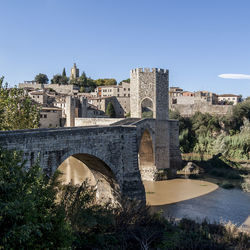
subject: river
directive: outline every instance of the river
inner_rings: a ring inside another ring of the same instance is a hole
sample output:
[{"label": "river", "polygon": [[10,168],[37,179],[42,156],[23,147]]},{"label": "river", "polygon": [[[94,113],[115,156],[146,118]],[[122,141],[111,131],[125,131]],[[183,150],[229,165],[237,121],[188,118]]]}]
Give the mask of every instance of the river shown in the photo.
[{"label": "river", "polygon": [[238,189],[233,189],[229,190],[220,188],[215,184],[205,181],[185,179],[176,179],[157,182],[144,182],[147,202],[151,207],[154,212],[161,211],[165,217],[173,217],[178,219],[185,217],[197,220],[199,221],[206,218],[211,222],[231,222],[241,227],[250,232],[250,193],[246,193]]},{"label": "river", "polygon": [[[175,179],[171,180],[154,182],[144,182],[147,203],[151,206],[153,211],[158,211],[162,210],[164,216],[171,216],[175,218],[179,218],[186,217],[194,219],[200,219],[207,218],[212,222],[221,220],[226,222],[230,221],[239,226],[242,225],[250,231],[250,193],[245,193],[237,189],[228,190],[220,188],[214,183],[199,180],[183,179]],[[81,184],[87,177],[90,185],[95,185],[96,181],[90,170],[80,161],[73,157],[70,157],[60,165],[59,170],[64,174],[61,178],[62,182],[64,183]],[[106,184],[103,196],[109,197],[112,192],[110,187]],[[100,195],[102,197],[101,192]]]}]

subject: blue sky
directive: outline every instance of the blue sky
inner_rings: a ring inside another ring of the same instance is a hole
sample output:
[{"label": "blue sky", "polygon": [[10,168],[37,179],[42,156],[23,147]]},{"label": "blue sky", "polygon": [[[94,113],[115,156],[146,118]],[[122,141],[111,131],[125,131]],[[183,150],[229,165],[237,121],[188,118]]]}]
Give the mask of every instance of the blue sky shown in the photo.
[{"label": "blue sky", "polygon": [[26,80],[32,80],[37,73],[46,73],[50,79],[54,74],[61,73],[64,66],[68,75],[71,67],[75,61],[81,72],[85,71],[87,75],[95,79],[100,78],[115,78],[119,81],[128,78],[130,69],[138,67],[151,67],[166,68],[170,70],[170,86],[179,86],[187,90],[209,90],[219,94],[224,93],[232,93],[250,96],[250,79],[231,79],[217,77],[221,74],[250,74],[250,0],[244,0],[127,0],[9,0],[0,0],[0,75],[4,75],[6,81],[13,85]]}]

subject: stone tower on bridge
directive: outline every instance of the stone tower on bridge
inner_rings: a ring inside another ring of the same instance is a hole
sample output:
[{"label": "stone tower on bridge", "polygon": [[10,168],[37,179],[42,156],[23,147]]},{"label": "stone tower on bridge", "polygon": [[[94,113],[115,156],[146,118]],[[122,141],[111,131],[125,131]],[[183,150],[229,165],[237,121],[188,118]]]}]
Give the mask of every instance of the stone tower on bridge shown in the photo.
[{"label": "stone tower on bridge", "polygon": [[[155,130],[152,132],[147,130],[145,136],[143,136],[146,131],[141,131],[143,137],[140,147],[140,152],[139,157],[142,158],[143,155],[148,155],[151,151],[154,158],[150,161],[143,159],[139,159],[140,165],[140,169],[145,173],[144,179],[152,179],[152,175],[157,175],[157,173],[162,173],[166,172],[169,176],[170,162],[169,151],[171,127],[169,120],[169,106],[168,97],[169,75],[168,70],[153,68],[152,69],[146,68],[137,68],[130,71],[130,93],[131,117],[136,118],[147,118],[149,113],[155,120]],[[149,140],[155,140],[154,147],[153,149],[146,146],[149,145]],[[145,112],[146,116],[144,117]]]},{"label": "stone tower on bridge", "polygon": [[155,68],[150,69],[148,68],[137,68],[130,71],[130,91],[131,95],[130,97],[131,113],[131,117],[142,118],[142,114],[143,108],[147,108],[153,112],[153,118],[159,120],[167,120],[169,111],[168,110],[168,93],[169,79],[168,74],[169,76],[168,70],[159,69]]}]

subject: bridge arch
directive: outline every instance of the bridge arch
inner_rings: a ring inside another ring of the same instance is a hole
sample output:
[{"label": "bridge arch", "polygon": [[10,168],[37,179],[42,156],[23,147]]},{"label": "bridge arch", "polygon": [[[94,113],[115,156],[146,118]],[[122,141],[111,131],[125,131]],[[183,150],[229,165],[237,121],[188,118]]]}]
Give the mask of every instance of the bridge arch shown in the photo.
[{"label": "bridge arch", "polygon": [[149,128],[147,128],[143,130],[139,139],[138,158],[138,162],[139,168],[141,175],[142,180],[145,181],[153,181],[155,176],[156,169],[155,162],[155,149],[154,138],[152,132]]},{"label": "bridge arch", "polygon": [[71,183],[74,185],[80,185],[84,180],[88,179],[88,185],[95,186],[96,190],[96,198],[101,202],[116,202],[120,197],[120,187],[114,174],[110,167],[101,159],[92,154],[84,153],[78,153],[72,154],[71,150],[62,157],[59,165],[57,169],[62,172],[61,181],[65,184]]}]

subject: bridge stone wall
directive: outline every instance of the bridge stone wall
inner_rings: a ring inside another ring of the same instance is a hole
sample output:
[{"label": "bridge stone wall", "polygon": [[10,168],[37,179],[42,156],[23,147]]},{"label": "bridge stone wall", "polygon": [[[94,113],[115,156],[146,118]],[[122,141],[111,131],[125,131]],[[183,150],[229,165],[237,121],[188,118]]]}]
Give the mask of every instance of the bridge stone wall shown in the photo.
[{"label": "bridge stone wall", "polygon": [[117,122],[124,120],[124,118],[75,118],[75,126],[90,126],[97,125],[106,126],[111,124]]},{"label": "bridge stone wall", "polygon": [[168,120],[169,128],[169,146],[170,144],[169,150],[170,168],[169,173],[169,177],[173,176],[176,174],[176,170],[178,170],[181,168],[182,164],[181,154],[179,146],[179,121],[177,120]]},{"label": "bridge stone wall", "polygon": [[[0,146],[6,149],[11,149],[22,150],[27,161],[27,166],[34,163],[37,158],[40,157],[40,165],[48,175],[52,175],[60,164],[71,155],[75,155],[88,166],[96,171],[102,172],[105,175],[109,175],[110,171],[115,178],[120,187],[121,193],[131,198],[135,198],[145,200],[145,193],[140,174],[138,165],[137,136],[137,131],[136,127],[130,126],[114,126],[112,127],[89,127],[53,129],[38,129],[0,132]],[[90,164],[93,158],[100,162],[95,166]]]}]

